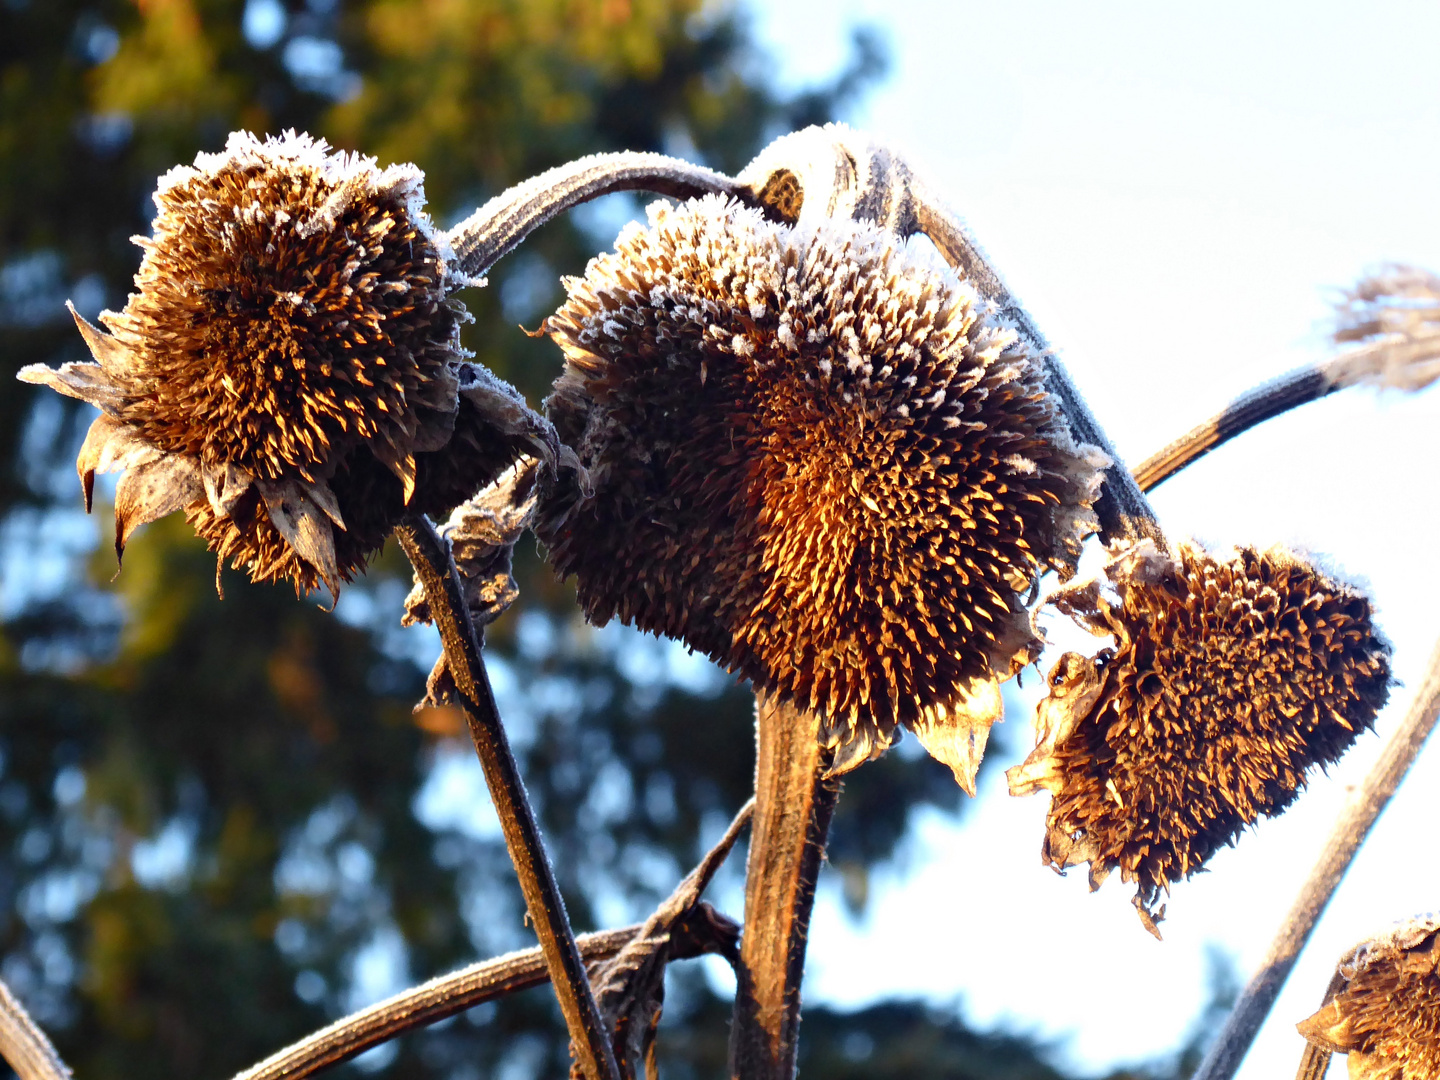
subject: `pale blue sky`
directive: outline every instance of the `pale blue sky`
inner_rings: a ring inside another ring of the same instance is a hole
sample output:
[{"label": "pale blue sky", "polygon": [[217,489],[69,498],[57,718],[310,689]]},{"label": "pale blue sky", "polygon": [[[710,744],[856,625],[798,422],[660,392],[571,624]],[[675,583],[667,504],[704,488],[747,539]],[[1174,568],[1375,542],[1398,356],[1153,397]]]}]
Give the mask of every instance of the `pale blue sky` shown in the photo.
[{"label": "pale blue sky", "polygon": [[[886,29],[896,63],[890,80],[849,120],[901,146],[965,219],[1070,367],[1124,457],[1137,461],[1256,382],[1326,354],[1325,326],[1334,292],[1384,260],[1406,260],[1440,271],[1440,4],[1214,3],[1190,7],[1100,0],[944,4],[905,0],[754,3],[758,27],[792,85],[816,80],[842,62],[850,23],[870,21]],[[925,820],[900,866],[884,874],[867,919],[856,925],[830,895],[817,912],[807,996],[848,1005],[918,991],[938,1002],[960,1000],[967,1017],[1063,1037],[1067,1063],[1093,1072],[1172,1048],[1202,1005],[1207,942],[1226,949],[1249,976],[1346,794],[1375,758],[1381,740],[1370,735],[1284,818],[1264,825],[1214,860],[1212,872],[1175,887],[1163,945],[1143,933],[1118,879],[1090,896],[1080,873],[1061,880],[1039,865],[1044,799],[1010,800],[996,771],[962,824]],[[1352,390],[1274,422],[1197,465],[1155,495],[1168,531],[1220,544],[1288,542],[1321,554],[1348,575],[1368,580],[1402,680],[1413,686],[1440,630],[1435,554],[1440,387],[1410,399]],[[1292,1025],[1316,1007],[1336,955],[1390,920],[1440,905],[1440,870],[1432,855],[1440,756],[1432,747],[1362,853],[1240,1075],[1245,1080],[1291,1074],[1300,1050]],[[1027,737],[1024,706],[1008,718],[1005,740],[1018,750]],[[1402,686],[1378,726],[1386,734],[1410,699]]]}]

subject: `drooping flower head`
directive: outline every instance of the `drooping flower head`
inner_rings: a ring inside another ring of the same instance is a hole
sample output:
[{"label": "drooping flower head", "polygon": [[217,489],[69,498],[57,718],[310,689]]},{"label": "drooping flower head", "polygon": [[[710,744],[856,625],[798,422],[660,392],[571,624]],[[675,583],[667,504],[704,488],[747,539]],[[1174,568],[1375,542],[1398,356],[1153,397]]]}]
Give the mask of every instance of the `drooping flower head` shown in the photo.
[{"label": "drooping flower head", "polygon": [[95,472],[126,470],[116,494],[117,554],[136,527],[180,508],[212,547],[260,581],[289,577],[302,589],[351,579],[405,511],[442,512],[465,498],[537,440],[553,457],[554,437],[514,390],[466,360],[457,335],[466,312],[450,293],[468,281],[451,273],[447,243],[425,215],[421,172],[410,164],[380,170],[373,159],[329,151],[325,143],[292,133],[262,142],[244,131],[231,136],[224,151],[173,169],[159,181],[152,237],[136,239],[145,253],[125,310],[100,315],[109,335],[75,316],[98,364],[34,365],[20,375],[101,407],[77,462],[89,503]]},{"label": "drooping flower head", "polygon": [[535,525],[559,573],[575,576],[581,603],[592,622],[619,619],[684,641],[771,693],[817,711],[838,772],[880,753],[906,724],[969,785],[991,722],[1001,713],[998,683],[1032,658],[1039,646],[1025,610],[1025,595],[1048,568],[1070,573],[1088,530],[1103,455],[1073,444],[1035,361],[947,268],[870,223],[835,220],[789,228],[715,196],[674,207],[651,206],[649,228],[634,224],[578,279],[566,280],[569,300],[544,326],[568,359],[546,407],[562,438],[576,449],[594,487],[563,486],[542,499]]},{"label": "drooping flower head", "polygon": [[1376,631],[1367,597],[1286,550],[1242,548],[1220,557],[1188,542],[1165,554],[1148,539],[1117,552],[1100,577],[1062,589],[1051,602],[1113,645],[1093,658],[1067,652],[1051,671],[1049,694],[1037,709],[1038,745],[1026,761],[1008,772],[1011,794],[1026,795],[1045,788],[1053,795],[1041,857],[1058,870],[1089,862],[1092,889],[1118,868],[1124,881],[1137,881],[1136,906],[1150,931],[1164,912],[1155,903],[1172,882],[1196,873],[1217,849],[1234,841],[1245,826],[1284,810],[1303,788],[1309,769],[1337,761],[1385,704],[1390,683],[1389,646]]},{"label": "drooping flower head", "polygon": [[1344,985],[1319,1011],[1296,1026],[1309,1042],[1326,1051],[1348,1054],[1348,1073],[1352,1080],[1431,1080],[1440,1074],[1440,917],[1433,913],[1412,918],[1375,937],[1360,943],[1340,960],[1336,970]]}]

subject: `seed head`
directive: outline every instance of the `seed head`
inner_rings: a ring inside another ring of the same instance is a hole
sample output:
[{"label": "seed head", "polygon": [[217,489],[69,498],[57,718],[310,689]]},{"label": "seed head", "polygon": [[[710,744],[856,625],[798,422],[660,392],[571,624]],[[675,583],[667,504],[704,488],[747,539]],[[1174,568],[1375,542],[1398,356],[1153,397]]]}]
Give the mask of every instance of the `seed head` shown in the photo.
[{"label": "seed head", "polygon": [[1431,1080],[1440,1074],[1440,916],[1430,914],[1411,919],[1357,946],[1342,958],[1336,970],[1345,984],[1318,1012],[1296,1026],[1309,1042],[1328,1051],[1348,1054],[1348,1072],[1352,1080]]},{"label": "seed head", "polygon": [[839,772],[879,754],[905,724],[968,785],[1000,703],[998,685],[1038,650],[1023,598],[1047,568],[1069,574],[1088,530],[1103,455],[1073,444],[1034,359],[950,271],[872,224],[838,220],[791,228],[714,196],[676,207],[652,206],[650,228],[634,225],[578,279],[567,279],[568,301],[544,326],[566,354],[567,366],[547,404],[549,415],[589,472],[593,491],[568,483],[542,497],[535,525],[559,573],[576,576],[581,605],[596,624],[614,618],[678,638],[773,694],[818,712]]},{"label": "seed head", "polygon": [[1409,391],[1420,391],[1440,378],[1440,278],[1416,268],[1396,265],[1385,268],[1362,279],[1338,306],[1334,340],[1339,344],[1356,346],[1325,365],[1325,373],[1331,384],[1345,386],[1363,383]]},{"label": "seed head", "polygon": [[537,438],[553,456],[554,437],[511,388],[466,361],[457,336],[466,311],[450,294],[467,281],[449,273],[449,248],[423,211],[422,174],[412,165],[378,169],[373,159],[329,151],[325,143],[292,133],[262,142],[245,132],[232,134],[224,151],[172,170],[159,181],[152,237],[136,239],[145,252],[125,311],[101,313],[108,335],[75,316],[97,363],[27,368],[20,375],[101,407],[77,462],[89,501],[95,472],[127,470],[117,492],[117,555],[137,526],[180,508],[212,548],[262,581],[288,577],[303,589],[351,579],[404,512],[442,512],[472,493]]},{"label": "seed head", "polygon": [[1136,905],[1149,930],[1164,913],[1154,903],[1171,882],[1196,872],[1218,848],[1235,840],[1244,826],[1285,810],[1303,787],[1310,767],[1332,763],[1368,728],[1389,694],[1389,647],[1372,624],[1369,600],[1285,550],[1242,548],[1222,558],[1186,542],[1168,556],[1147,540],[1119,552],[1099,578],[1062,590],[1053,601],[1080,624],[1114,643],[1095,657],[1066,653],[1050,673],[1050,691],[1037,710],[1038,746],[1023,764],[1008,771],[1011,794],[1028,795],[1043,788],[1053,795],[1041,857],[1058,870],[1088,861],[1092,889],[1117,867],[1124,881],[1138,882]]}]

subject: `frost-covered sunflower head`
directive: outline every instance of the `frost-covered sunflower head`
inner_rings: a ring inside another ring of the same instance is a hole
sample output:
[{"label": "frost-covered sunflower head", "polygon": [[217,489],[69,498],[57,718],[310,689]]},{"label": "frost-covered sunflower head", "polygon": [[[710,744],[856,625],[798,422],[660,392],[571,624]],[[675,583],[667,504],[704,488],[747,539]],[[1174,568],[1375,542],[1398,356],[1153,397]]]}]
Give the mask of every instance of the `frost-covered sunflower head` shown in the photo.
[{"label": "frost-covered sunflower head", "polygon": [[117,553],[139,525],[181,508],[210,546],[261,581],[289,577],[302,589],[351,579],[406,511],[441,512],[466,498],[536,441],[553,457],[554,438],[514,390],[465,360],[458,329],[467,314],[450,293],[468,281],[451,272],[449,246],[425,214],[421,172],[409,164],[380,170],[373,159],[329,151],[325,143],[292,133],[264,142],[245,132],[232,134],[225,149],[169,171],[159,182],[152,236],[137,239],[145,253],[125,310],[100,315],[108,334],[75,317],[97,363],[27,367],[20,375],[100,407],[77,463],[89,502],[95,472],[126,470],[116,494]]},{"label": "frost-covered sunflower head", "polygon": [[948,268],[871,223],[832,219],[791,227],[715,196],[676,206],[652,205],[649,228],[633,224],[581,279],[567,279],[568,301],[544,326],[566,355],[566,368],[546,406],[563,440],[575,447],[594,488],[562,484],[542,498],[535,526],[560,574],[575,576],[581,603],[592,622],[619,619],[679,639],[753,681],[757,688],[818,713],[839,772],[884,751],[904,724],[969,787],[990,725],[1001,714],[998,684],[1037,653],[1025,598],[1045,570],[1072,571],[1082,537],[1095,527],[1091,511],[1104,455],[1073,443],[1035,360]]},{"label": "frost-covered sunflower head", "polygon": [[1308,1041],[1326,1051],[1348,1054],[1348,1072],[1352,1080],[1431,1080],[1440,1074],[1440,915],[1429,913],[1405,921],[1353,948],[1337,964],[1339,988],[1319,1011],[1296,1026]]},{"label": "frost-covered sunflower head", "polygon": [[1117,550],[1101,576],[1063,589],[1052,600],[1058,608],[1113,644],[1094,657],[1067,652],[1051,670],[1049,695],[1037,706],[1038,744],[1027,760],[1007,773],[1014,796],[1046,790],[1053,795],[1041,857],[1058,870],[1089,862],[1092,889],[1118,868],[1124,881],[1137,881],[1136,907],[1151,932],[1164,910],[1155,903],[1172,882],[1188,876],[1260,817],[1281,813],[1302,790],[1312,766],[1334,763],[1371,724],[1388,697],[1390,648],[1373,624],[1370,603],[1361,592],[1322,573],[1307,561],[1285,550],[1242,548],[1220,557],[1187,542],[1168,554],[1147,540]]}]

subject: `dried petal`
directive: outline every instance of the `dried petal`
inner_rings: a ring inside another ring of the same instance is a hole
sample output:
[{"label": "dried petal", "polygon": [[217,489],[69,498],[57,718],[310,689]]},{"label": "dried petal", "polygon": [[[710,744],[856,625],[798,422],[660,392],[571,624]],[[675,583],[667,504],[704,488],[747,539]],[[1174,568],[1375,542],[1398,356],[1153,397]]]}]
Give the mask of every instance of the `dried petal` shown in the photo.
[{"label": "dried petal", "polygon": [[960,787],[971,797],[976,795],[975,781],[992,725],[1003,718],[1003,703],[998,680],[973,680],[964,697],[946,705],[936,705],[922,711],[909,727],[930,755],[951,768]]},{"label": "dried petal", "polygon": [[114,547],[119,558],[130,536],[136,528],[180,509],[204,495],[195,460],[185,456],[170,454],[128,466],[117,486],[115,506],[116,534]]}]

